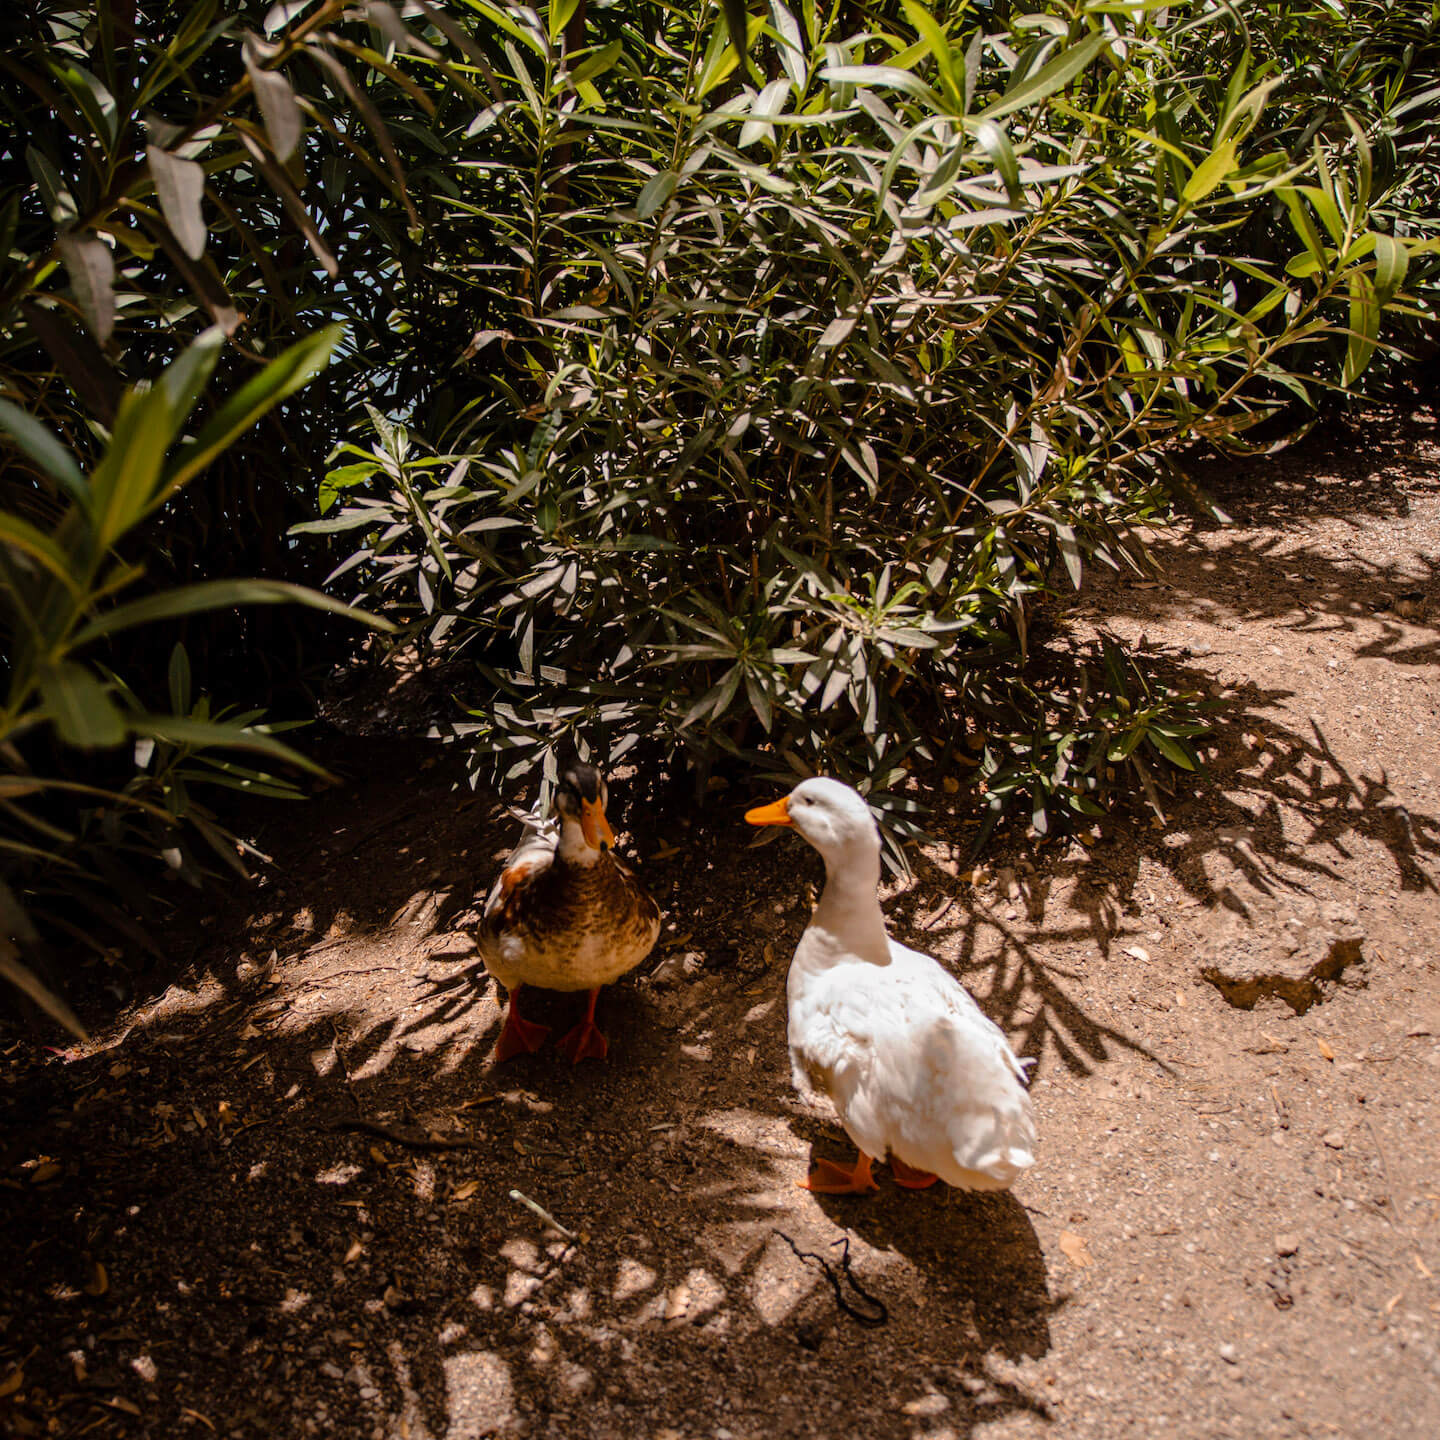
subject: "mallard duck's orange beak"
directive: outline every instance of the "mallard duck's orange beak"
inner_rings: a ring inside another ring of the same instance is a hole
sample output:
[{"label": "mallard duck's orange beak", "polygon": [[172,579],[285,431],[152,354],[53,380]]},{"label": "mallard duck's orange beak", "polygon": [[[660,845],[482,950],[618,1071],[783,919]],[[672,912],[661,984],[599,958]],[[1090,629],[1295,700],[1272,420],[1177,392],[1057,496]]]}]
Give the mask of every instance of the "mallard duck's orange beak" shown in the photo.
[{"label": "mallard duck's orange beak", "polygon": [[599,801],[582,801],[580,821],[584,838],[589,846],[598,848],[603,840],[611,849],[615,848],[615,837]]},{"label": "mallard duck's orange beak", "polygon": [[773,803],[747,811],[744,818],[750,824],[759,826],[774,825],[790,826],[794,824],[788,812],[788,796]]}]

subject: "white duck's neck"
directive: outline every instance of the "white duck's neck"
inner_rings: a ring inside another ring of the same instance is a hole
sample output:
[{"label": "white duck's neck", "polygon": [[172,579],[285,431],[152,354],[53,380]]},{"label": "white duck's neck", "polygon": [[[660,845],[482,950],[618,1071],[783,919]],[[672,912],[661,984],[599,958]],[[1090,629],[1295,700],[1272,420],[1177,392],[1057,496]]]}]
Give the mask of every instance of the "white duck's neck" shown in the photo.
[{"label": "white duck's neck", "polygon": [[601,850],[588,844],[578,820],[562,817],[560,835],[557,846],[557,856],[564,864],[582,868],[593,866],[601,857]]},{"label": "white duck's neck", "polygon": [[843,959],[860,958],[878,964],[889,964],[891,957],[888,937],[878,895],[881,862],[878,852],[856,847],[825,856],[826,883],[806,933],[806,962],[822,966]]}]

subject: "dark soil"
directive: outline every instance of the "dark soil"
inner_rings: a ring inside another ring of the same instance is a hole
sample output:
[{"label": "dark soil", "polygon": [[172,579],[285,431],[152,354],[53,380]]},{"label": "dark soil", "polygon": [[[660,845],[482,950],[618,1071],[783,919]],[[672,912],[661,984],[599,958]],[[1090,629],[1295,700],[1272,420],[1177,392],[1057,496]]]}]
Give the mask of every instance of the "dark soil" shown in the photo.
[{"label": "dark soil", "polygon": [[[974,803],[937,785],[940,836],[886,901],[894,932],[947,962],[1036,1065],[1040,1163],[1011,1196],[901,1191],[886,1181],[875,1198],[816,1197],[796,1187],[814,1152],[849,1155],[835,1122],[792,1096],[784,1047],[783,974],[821,870],[793,835],[756,849],[739,813],[754,797],[723,794],[701,814],[641,805],[639,782],[615,778],[611,818],[668,914],[656,957],[600,1001],[611,1059],[571,1069],[552,1049],[492,1069],[500,1012],[467,927],[517,827],[492,798],[461,787],[459,757],[426,741],[352,737],[328,757],[346,781],[306,806],[263,811],[257,839],[277,860],[265,879],[163,937],[170,966],[119,955],[92,1044],[52,1050],[17,1028],[0,1033],[0,1429],[12,1435],[449,1437],[961,1437],[1428,1437],[1440,1433],[1440,963],[1440,569],[1440,452],[1433,415],[1380,415],[1286,456],[1200,477],[1236,523],[1179,527],[1158,537],[1164,583],[1092,582],[1068,616],[1082,633],[1112,633],[1223,699],[1210,780],[1183,785],[1161,825],[1134,811],[1060,843],[997,842],[979,871],[965,869]],[[1222,927],[1261,953],[1327,907],[1343,907],[1361,935],[1358,960],[1317,976],[1304,1006],[1262,986],[1241,1010],[1202,976]],[[537,997],[535,1017],[568,1027],[579,998]]]}]

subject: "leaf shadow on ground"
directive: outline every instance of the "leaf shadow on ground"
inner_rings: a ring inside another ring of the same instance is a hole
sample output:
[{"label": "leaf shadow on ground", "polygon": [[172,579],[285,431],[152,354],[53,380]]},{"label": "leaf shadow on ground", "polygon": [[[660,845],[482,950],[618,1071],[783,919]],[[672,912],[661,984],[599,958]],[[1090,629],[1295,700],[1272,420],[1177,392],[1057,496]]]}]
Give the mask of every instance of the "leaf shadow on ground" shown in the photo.
[{"label": "leaf shadow on ground", "polygon": [[[1048,1414],[1047,1401],[1016,1368],[1046,1354],[1057,1293],[1024,1206],[1011,1197],[898,1193],[821,1204],[798,1187],[814,1143],[843,1144],[835,1125],[792,1098],[783,1035],[783,966],[801,926],[798,846],[787,864],[745,850],[748,834],[725,819],[694,827],[686,850],[650,874],[700,963],[679,985],[633,977],[602,995],[599,1018],[611,1041],[611,1061],[570,1068],[552,1048],[492,1069],[500,1007],[465,940],[465,911],[515,826],[486,799],[462,811],[438,777],[407,781],[399,749],[354,750],[347,768],[386,771],[365,805],[339,791],[316,804],[315,824],[269,837],[288,864],[277,894],[245,919],[237,907],[208,925],[184,985],[142,973],[133,1026],[112,1050],[32,1060],[6,1092],[11,1135],[0,1174],[25,1174],[42,1144],[58,1169],[37,1189],[0,1189],[0,1221],[27,1243],[6,1288],[4,1340],[35,1346],[22,1418],[173,1435],[189,1410],[228,1432],[454,1437],[500,1434],[834,1434],[853,1427],[909,1439],[943,1421],[957,1435],[1012,1411]],[[534,1015],[559,1031],[574,1019],[580,997],[537,995]],[[310,836],[340,836],[384,818],[344,854],[322,854]],[[869,1328],[844,1307],[871,1313],[855,1283],[886,1307],[885,1323]],[[525,1195],[582,1238],[570,1241],[510,1193]],[[96,1262],[106,1266],[105,1294],[87,1294]]]}]

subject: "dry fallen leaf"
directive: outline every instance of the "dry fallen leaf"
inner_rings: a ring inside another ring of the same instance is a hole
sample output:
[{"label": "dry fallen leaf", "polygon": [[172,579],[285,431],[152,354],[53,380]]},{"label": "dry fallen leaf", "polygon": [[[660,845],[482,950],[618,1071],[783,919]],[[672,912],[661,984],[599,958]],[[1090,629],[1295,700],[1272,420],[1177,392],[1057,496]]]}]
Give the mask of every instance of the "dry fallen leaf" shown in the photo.
[{"label": "dry fallen leaf", "polygon": [[369,1155],[376,1163],[388,1166],[389,1162],[384,1152],[377,1147],[373,1145],[369,1147]]},{"label": "dry fallen leaf", "polygon": [[479,1188],[479,1181],[472,1179],[461,1184],[453,1191],[450,1198],[454,1201],[463,1201],[474,1195]]},{"label": "dry fallen leaf", "polygon": [[0,1398],[16,1393],[22,1388],[24,1381],[24,1374],[23,1369],[17,1367],[10,1374],[0,1381]]},{"label": "dry fallen leaf", "polygon": [[359,1239],[353,1239],[346,1252],[343,1263],[347,1264],[351,1263],[363,1253],[364,1246]]},{"label": "dry fallen leaf", "polygon": [[1070,1262],[1078,1268],[1090,1267],[1094,1262],[1088,1250],[1088,1243],[1086,1238],[1074,1232],[1066,1230],[1061,1232],[1058,1243],[1060,1248]]},{"label": "dry fallen leaf", "polygon": [[108,1273],[103,1263],[96,1261],[91,1264],[89,1278],[82,1288],[86,1294],[96,1297],[104,1295],[109,1289]]},{"label": "dry fallen leaf", "polygon": [[1328,1043],[1322,1038],[1317,1038],[1317,1046],[1322,1056],[1329,1061],[1335,1060],[1335,1053]]},{"label": "dry fallen leaf", "polygon": [[1148,952],[1142,947],[1137,945],[1125,947],[1125,953],[1143,962],[1148,962],[1151,958]]},{"label": "dry fallen leaf", "polygon": [[30,1179],[31,1184],[42,1184],[60,1175],[63,1167],[57,1162],[47,1162],[39,1165],[31,1172]]},{"label": "dry fallen leaf", "polygon": [[214,1423],[198,1411],[188,1408],[182,1408],[180,1414],[192,1417],[205,1425],[214,1433],[217,1428]]},{"label": "dry fallen leaf", "polygon": [[123,1397],[117,1396],[101,1403],[110,1408],[119,1410],[136,1417],[140,1416],[142,1412],[138,1406]]}]

